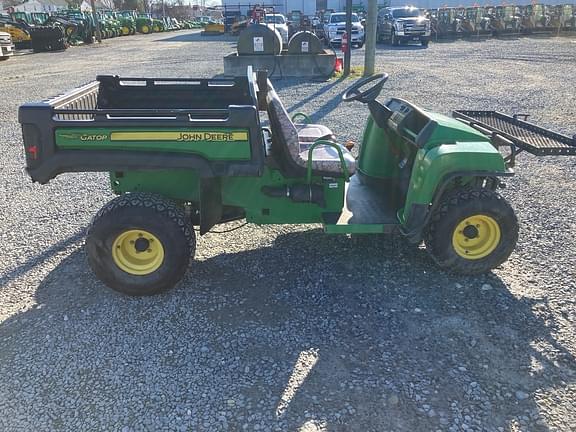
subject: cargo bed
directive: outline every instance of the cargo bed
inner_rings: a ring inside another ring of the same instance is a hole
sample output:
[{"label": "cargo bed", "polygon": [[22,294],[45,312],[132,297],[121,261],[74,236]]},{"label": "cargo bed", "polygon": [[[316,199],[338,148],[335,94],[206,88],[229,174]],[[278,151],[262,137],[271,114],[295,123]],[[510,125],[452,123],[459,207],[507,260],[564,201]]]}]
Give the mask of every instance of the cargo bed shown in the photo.
[{"label": "cargo bed", "polygon": [[26,104],[20,107],[19,120],[22,126],[27,170],[33,180],[44,184],[62,172],[188,169],[194,169],[203,177],[226,176],[247,176],[260,175],[264,162],[264,149],[257,106],[256,85],[250,73],[248,77],[230,80],[214,79],[189,79],[121,78],[117,76],[99,76],[95,81],[43,102]]}]

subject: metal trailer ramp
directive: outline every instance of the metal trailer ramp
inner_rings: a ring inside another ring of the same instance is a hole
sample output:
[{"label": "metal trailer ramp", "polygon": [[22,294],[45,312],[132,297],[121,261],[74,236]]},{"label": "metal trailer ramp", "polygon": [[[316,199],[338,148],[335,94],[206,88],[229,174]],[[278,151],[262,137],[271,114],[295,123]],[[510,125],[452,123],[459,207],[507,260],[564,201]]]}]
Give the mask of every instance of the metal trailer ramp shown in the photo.
[{"label": "metal trailer ramp", "polygon": [[453,117],[463,121],[473,127],[485,133],[492,135],[500,136],[510,141],[519,148],[537,156],[560,155],[576,155],[576,137],[568,137],[538,126],[524,120],[520,120],[518,117],[527,117],[527,115],[518,115],[511,116],[495,111],[479,111],[457,110],[453,112]]}]

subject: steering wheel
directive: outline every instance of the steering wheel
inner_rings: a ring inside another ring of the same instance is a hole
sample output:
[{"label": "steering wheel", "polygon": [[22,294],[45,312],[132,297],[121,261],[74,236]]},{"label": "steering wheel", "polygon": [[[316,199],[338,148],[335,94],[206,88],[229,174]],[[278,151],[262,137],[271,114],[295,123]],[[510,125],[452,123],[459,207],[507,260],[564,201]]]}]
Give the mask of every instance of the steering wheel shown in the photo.
[{"label": "steering wheel", "polygon": [[[376,99],[380,93],[384,84],[390,76],[386,72],[362,79],[353,85],[346,91],[342,97],[343,102],[359,101],[363,103],[368,103]],[[378,81],[378,82],[365,91],[361,92],[360,89],[373,81]]]}]

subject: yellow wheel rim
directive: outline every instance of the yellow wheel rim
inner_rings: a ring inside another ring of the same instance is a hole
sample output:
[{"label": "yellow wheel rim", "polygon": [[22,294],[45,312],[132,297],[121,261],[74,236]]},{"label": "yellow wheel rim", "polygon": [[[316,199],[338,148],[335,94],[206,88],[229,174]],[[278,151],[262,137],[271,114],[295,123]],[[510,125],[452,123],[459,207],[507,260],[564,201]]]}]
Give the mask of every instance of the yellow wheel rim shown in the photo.
[{"label": "yellow wheel rim", "polygon": [[144,25],[141,30],[143,31],[141,32],[147,34],[149,31],[149,27],[145,25]]},{"label": "yellow wheel rim", "polygon": [[112,249],[112,255],[115,263],[119,268],[128,273],[134,275],[147,275],[152,273],[158,269],[162,264],[164,260],[164,249],[162,244],[158,238],[152,234],[144,230],[127,230],[118,235],[113,244]]},{"label": "yellow wheel rim", "polygon": [[476,260],[481,259],[489,255],[495,250],[499,243],[501,238],[501,232],[500,227],[497,221],[491,217],[486,215],[474,215],[464,219],[458,224],[453,233],[452,240],[452,244],[454,249],[459,256],[471,260]]},{"label": "yellow wheel rim", "polygon": [[123,35],[129,35],[130,31],[131,30],[127,27],[123,27],[122,30]]}]

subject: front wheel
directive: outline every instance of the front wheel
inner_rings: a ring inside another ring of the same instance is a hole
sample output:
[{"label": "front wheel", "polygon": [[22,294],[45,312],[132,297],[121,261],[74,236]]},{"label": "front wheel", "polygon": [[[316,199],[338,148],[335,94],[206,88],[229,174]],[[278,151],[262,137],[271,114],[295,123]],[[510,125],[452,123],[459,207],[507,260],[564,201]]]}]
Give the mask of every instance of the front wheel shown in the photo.
[{"label": "front wheel", "polygon": [[490,190],[479,189],[457,191],[451,194],[442,201],[432,215],[425,241],[428,252],[440,267],[456,273],[469,275],[485,273],[495,268],[507,260],[514,249],[518,238],[518,223],[512,207],[498,194]]},{"label": "front wheel", "polygon": [[195,251],[195,236],[194,231],[182,208],[171,201],[154,194],[144,193],[129,193],[121,196],[113,200],[100,210],[93,220],[87,234],[86,245],[89,264],[98,278],[111,288],[122,293],[135,296],[144,296],[156,294],[171,288],[182,278]]},{"label": "front wheel", "polygon": [[420,41],[422,46],[424,47],[428,47],[429,45],[429,40],[427,39],[421,39],[421,41]]}]

